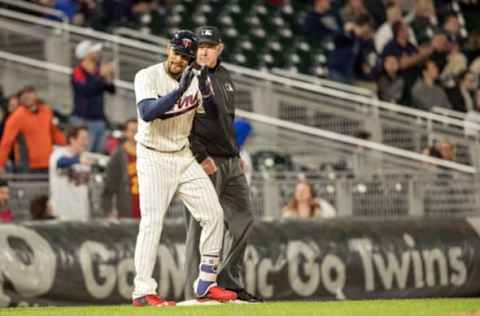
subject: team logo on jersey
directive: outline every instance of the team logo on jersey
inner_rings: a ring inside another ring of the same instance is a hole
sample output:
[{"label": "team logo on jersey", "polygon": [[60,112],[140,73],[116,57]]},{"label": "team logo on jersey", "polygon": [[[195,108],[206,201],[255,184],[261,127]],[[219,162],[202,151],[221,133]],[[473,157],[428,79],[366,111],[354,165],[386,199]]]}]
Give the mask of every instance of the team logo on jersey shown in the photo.
[{"label": "team logo on jersey", "polygon": [[196,94],[194,95],[190,95],[183,97],[178,101],[176,105],[178,108],[179,109],[185,109],[197,106],[198,102],[199,102],[198,95]]},{"label": "team logo on jersey", "polygon": [[177,116],[187,112],[195,108],[199,105],[199,93],[197,93],[193,95],[188,95],[183,97],[174,105],[173,109],[167,112],[163,115],[162,114],[161,118],[167,118]]},{"label": "team logo on jersey", "polygon": [[192,44],[192,40],[188,39],[182,39],[182,43],[185,48],[189,48]]},{"label": "team logo on jersey", "polygon": [[234,90],[233,85],[229,83],[226,83],[224,86],[226,90],[226,91],[233,92]]}]

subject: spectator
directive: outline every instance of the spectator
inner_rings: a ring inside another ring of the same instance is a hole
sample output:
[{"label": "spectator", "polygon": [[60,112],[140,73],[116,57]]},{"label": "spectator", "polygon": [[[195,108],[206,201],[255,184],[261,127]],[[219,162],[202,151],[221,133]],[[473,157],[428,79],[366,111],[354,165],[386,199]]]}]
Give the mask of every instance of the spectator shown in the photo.
[{"label": "spectator", "polygon": [[333,206],[325,200],[316,197],[312,184],[306,181],[301,181],[296,184],[293,196],[282,210],[282,218],[300,218],[304,219],[319,218],[331,218],[336,216],[336,212]]},{"label": "spectator", "polygon": [[73,19],[72,23],[79,26],[91,27],[99,29],[102,29],[101,20],[102,13],[101,9],[97,4],[97,0],[76,0],[77,4],[76,13]]},{"label": "spectator", "polygon": [[335,48],[329,56],[328,61],[328,66],[330,79],[346,83],[351,83],[355,79],[371,79],[373,67],[376,62],[376,55],[374,45],[372,38],[372,31],[371,20],[367,14],[359,17],[351,26],[351,31],[344,33],[340,33],[335,36]]},{"label": "spectator", "polygon": [[433,145],[426,148],[423,152],[423,154],[436,158],[451,161],[455,160],[454,159],[454,148],[452,144],[447,140],[449,139],[443,139],[439,141],[435,140],[434,139]]},{"label": "spectator", "polygon": [[479,57],[480,57],[480,31],[475,31],[477,32],[471,32],[467,40],[467,42],[465,46],[465,51],[468,58],[468,62],[469,64],[473,64],[475,60]]},{"label": "spectator", "polygon": [[2,120],[0,124],[0,140],[3,136],[3,135],[6,123],[11,114],[18,108],[19,104],[19,98],[17,94],[16,94],[7,98],[6,103],[2,104],[2,109],[3,115]]},{"label": "spectator", "polygon": [[236,143],[239,149],[240,153],[240,163],[242,164],[242,168],[244,172],[248,184],[250,185],[253,171],[252,159],[250,154],[245,147],[246,144],[250,136],[252,131],[252,127],[250,122],[240,119],[234,121],[234,126],[236,138]]},{"label": "spectator", "polygon": [[475,76],[472,72],[468,71],[463,71],[459,76],[457,81],[457,85],[452,89],[447,90],[448,97],[453,109],[460,112],[466,113],[475,110],[474,92],[477,86],[477,82]]},{"label": "spectator", "polygon": [[317,46],[326,40],[330,40],[338,33],[343,32],[343,27],[339,16],[331,10],[331,5],[330,0],[313,0],[313,10],[307,13],[304,23],[304,31],[306,37],[313,46]]},{"label": "spectator", "polygon": [[[110,159],[106,170],[104,190],[102,200],[103,211],[107,217],[122,218],[140,218],[138,182],[136,164],[136,142],[134,138],[137,131],[137,119],[130,119],[125,123],[124,130],[124,134],[125,140],[123,144],[117,147]],[[114,198],[116,203],[112,203]]]},{"label": "spectator", "polygon": [[77,14],[78,6],[77,1],[73,0],[55,0],[53,6],[54,9],[62,11],[68,18],[70,23],[74,23],[74,19]]},{"label": "spectator", "polygon": [[9,206],[9,189],[7,181],[0,179],[0,222],[7,223],[12,222],[13,220],[13,214]]},{"label": "spectator", "polygon": [[408,105],[410,102],[410,90],[414,83],[418,74],[417,66],[423,62],[433,52],[433,48],[429,45],[421,46],[419,49],[409,41],[409,29],[407,25],[400,21],[393,24],[393,31],[394,37],[385,47],[382,53],[383,57],[390,55],[394,55],[399,59],[400,70],[399,74],[404,78],[405,82],[403,98]]},{"label": "spectator", "polygon": [[376,28],[384,23],[386,19],[385,13],[386,9],[387,1],[381,0],[363,0],[363,4],[366,9],[371,17],[374,25],[375,27]]},{"label": "spectator", "polygon": [[50,198],[53,215],[62,220],[80,220],[85,221],[90,218],[90,212],[88,192],[88,187],[91,171],[91,167],[94,162],[92,159],[86,158],[81,154],[86,152],[88,144],[88,129],[84,126],[76,126],[67,133],[68,145],[63,147],[56,148],[50,158],[50,172],[49,176],[50,192]]},{"label": "spectator", "polygon": [[469,30],[476,31],[480,31],[480,19],[478,18],[480,15],[480,4],[479,0],[462,0],[464,1],[459,1],[459,3],[465,19],[467,29]]},{"label": "spectator", "polygon": [[113,126],[111,127],[112,129],[108,134],[106,138],[105,145],[105,153],[110,157],[117,148],[123,141],[122,137],[123,139],[124,134],[123,129],[126,127],[124,125],[120,126]]},{"label": "spectator", "polygon": [[[386,15],[387,19],[386,22],[381,25],[377,30],[375,34],[375,47],[378,52],[382,52],[386,44],[393,39],[393,25],[397,22],[402,22],[402,11],[398,4],[394,2],[390,2],[386,8]],[[410,28],[409,30],[409,40],[411,43],[415,43],[415,37]]]},{"label": "spectator", "polygon": [[435,11],[435,8],[432,0],[417,0],[415,3],[415,15],[413,20],[410,25],[415,35],[416,40],[419,45],[430,42],[433,36],[437,31],[437,25],[438,23]]},{"label": "spectator", "polygon": [[[433,60],[439,69],[440,76],[447,79],[450,77],[458,75],[460,71],[466,70],[466,64],[467,62],[465,57],[457,51],[452,49],[453,47],[449,44],[448,39],[445,33],[439,33],[435,34],[431,42],[432,44],[433,52],[429,59]],[[454,55],[462,55],[458,58],[465,60],[462,62],[455,59]],[[459,66],[456,65],[460,62]]]},{"label": "spectator", "polygon": [[47,220],[54,219],[56,218],[52,215],[52,211],[48,196],[46,195],[42,195],[32,200],[30,204],[30,211],[32,219],[33,220]]},{"label": "spectator", "polygon": [[379,99],[385,101],[393,103],[402,104],[403,102],[403,95],[404,87],[405,83],[403,78],[398,74],[399,68],[399,63],[397,57],[394,55],[389,55],[384,58],[383,69],[380,75],[378,82],[378,95]]},{"label": "spectator", "polygon": [[150,25],[152,21],[152,0],[135,0],[131,8],[130,16],[129,27],[137,29],[142,32],[147,33],[151,33]]},{"label": "spectator", "polygon": [[101,63],[101,59],[100,55],[102,48],[102,44],[93,42],[86,40],[78,44],[75,51],[76,57],[81,60],[79,65],[74,68],[72,75],[72,82],[74,93],[74,107],[71,119],[71,124],[86,124],[91,138],[90,151],[97,152],[102,151],[106,128],[106,119],[104,111],[104,92],[115,93],[115,87],[113,84],[113,67],[112,63]]},{"label": "spectator", "polygon": [[6,163],[12,148],[14,148],[15,168],[15,172],[48,173],[48,161],[54,144],[64,145],[66,142],[64,135],[53,122],[53,113],[51,109],[39,99],[35,88],[31,86],[26,86],[19,94],[19,106],[10,116],[6,123],[0,146],[0,171],[5,172]]},{"label": "spectator", "polygon": [[103,13],[102,18],[102,28],[106,30],[112,29],[113,27],[121,25],[125,25],[129,22],[129,17],[134,0],[103,0],[101,4]]},{"label": "spectator", "polygon": [[444,33],[436,33],[431,41],[433,52],[430,58],[437,66],[439,68],[440,78],[444,86],[451,87],[455,84],[454,80],[460,73],[466,69],[467,65],[467,58],[452,45],[448,41],[448,36]]},{"label": "spectator", "polygon": [[465,42],[465,38],[462,36],[461,31],[461,25],[457,15],[454,13],[450,13],[445,17],[445,21],[443,25],[443,29],[445,33],[448,38],[449,43],[454,46],[455,46],[456,49],[462,49],[464,46]]},{"label": "spectator", "polygon": [[418,108],[422,110],[429,111],[433,106],[444,107],[442,108],[452,109],[451,105],[445,92],[442,87],[439,86],[434,82],[438,79],[439,75],[438,67],[436,65],[432,60],[429,60],[424,63],[422,70],[422,77],[418,79],[413,88],[412,94],[414,105]]},{"label": "spectator", "polygon": [[359,16],[367,15],[369,14],[365,6],[364,5],[363,0],[348,0],[347,2],[340,11],[340,16],[345,26],[348,23],[354,23]]}]

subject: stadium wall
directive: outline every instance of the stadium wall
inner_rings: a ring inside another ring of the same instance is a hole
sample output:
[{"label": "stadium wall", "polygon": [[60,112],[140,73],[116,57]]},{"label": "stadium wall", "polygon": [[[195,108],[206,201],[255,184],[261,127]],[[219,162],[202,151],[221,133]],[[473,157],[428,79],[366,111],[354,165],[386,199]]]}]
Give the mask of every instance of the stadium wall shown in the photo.
[{"label": "stadium wall", "polygon": [[[379,220],[340,219],[323,222],[292,221],[274,222],[261,221],[256,224],[245,255],[246,268],[244,275],[247,289],[270,300],[325,300],[432,297],[480,296],[480,217],[457,219],[401,219]],[[10,224],[0,225],[0,306],[112,304],[129,302],[134,274],[133,255],[138,223],[131,221],[110,222],[98,221],[89,223],[61,223],[57,222]],[[159,282],[159,291],[162,296],[177,300],[182,300],[184,276],[183,272],[185,231],[183,222],[172,222],[165,227],[158,253],[154,276]]]}]

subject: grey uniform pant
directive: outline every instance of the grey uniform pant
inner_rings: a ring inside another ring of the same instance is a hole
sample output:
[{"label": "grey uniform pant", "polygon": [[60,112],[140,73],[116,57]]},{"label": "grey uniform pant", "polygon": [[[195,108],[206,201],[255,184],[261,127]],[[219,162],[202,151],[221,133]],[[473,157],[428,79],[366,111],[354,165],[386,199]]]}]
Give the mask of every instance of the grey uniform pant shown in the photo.
[{"label": "grey uniform pant", "polygon": [[[218,169],[216,173],[210,176],[219,197],[220,203],[224,210],[225,232],[224,244],[222,254],[222,260],[218,270],[219,272],[217,281],[220,286],[231,289],[240,289],[244,288],[242,277],[243,273],[242,271],[243,261],[247,238],[251,230],[253,222],[253,218],[249,188],[244,175],[241,170],[239,158],[214,158]],[[201,225],[191,217],[189,212],[185,212],[186,216],[187,231],[186,246],[185,270],[186,274],[185,291],[185,299],[194,299],[194,295],[192,286],[198,275],[198,268],[200,261],[199,245],[201,230]]]}]

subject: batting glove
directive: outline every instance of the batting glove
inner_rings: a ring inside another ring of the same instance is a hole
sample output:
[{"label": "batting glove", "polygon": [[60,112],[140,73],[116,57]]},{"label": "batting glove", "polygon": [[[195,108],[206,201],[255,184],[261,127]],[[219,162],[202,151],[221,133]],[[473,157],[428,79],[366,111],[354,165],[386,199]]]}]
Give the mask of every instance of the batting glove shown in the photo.
[{"label": "batting glove", "polygon": [[195,75],[193,71],[193,64],[190,64],[183,72],[180,80],[178,89],[181,94],[182,94],[187,90],[190,85],[191,82]]}]

